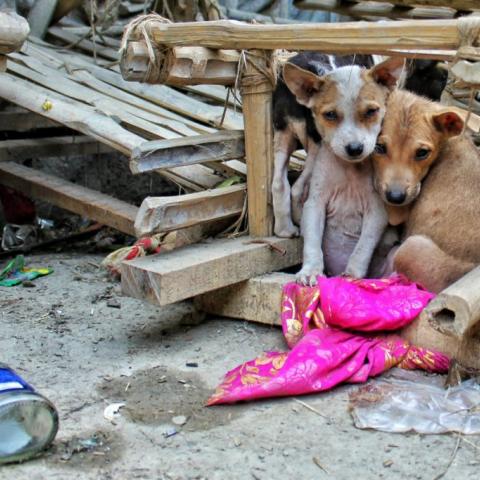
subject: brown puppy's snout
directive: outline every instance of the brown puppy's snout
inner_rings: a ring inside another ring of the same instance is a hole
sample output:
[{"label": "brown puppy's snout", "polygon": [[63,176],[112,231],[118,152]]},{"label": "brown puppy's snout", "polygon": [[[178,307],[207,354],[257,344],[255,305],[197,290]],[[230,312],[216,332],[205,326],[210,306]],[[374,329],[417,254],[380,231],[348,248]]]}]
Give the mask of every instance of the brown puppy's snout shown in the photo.
[{"label": "brown puppy's snout", "polygon": [[361,156],[364,150],[364,146],[363,143],[357,142],[353,142],[348,144],[344,147],[347,153],[351,158],[355,158]]},{"label": "brown puppy's snout", "polygon": [[396,205],[402,205],[405,201],[407,197],[407,193],[405,189],[398,187],[391,187],[386,190],[385,195],[386,200],[390,203]]}]

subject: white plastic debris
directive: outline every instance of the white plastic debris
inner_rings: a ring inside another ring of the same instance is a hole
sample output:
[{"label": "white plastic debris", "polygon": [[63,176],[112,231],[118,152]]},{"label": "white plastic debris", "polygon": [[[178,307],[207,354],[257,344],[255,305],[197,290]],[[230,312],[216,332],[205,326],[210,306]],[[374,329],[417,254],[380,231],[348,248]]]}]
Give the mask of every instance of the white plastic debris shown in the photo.
[{"label": "white plastic debris", "polygon": [[109,405],[104,409],[104,418],[108,420],[113,423],[114,423],[115,418],[116,420],[120,415],[120,409],[125,406],[125,403],[113,403]]}]

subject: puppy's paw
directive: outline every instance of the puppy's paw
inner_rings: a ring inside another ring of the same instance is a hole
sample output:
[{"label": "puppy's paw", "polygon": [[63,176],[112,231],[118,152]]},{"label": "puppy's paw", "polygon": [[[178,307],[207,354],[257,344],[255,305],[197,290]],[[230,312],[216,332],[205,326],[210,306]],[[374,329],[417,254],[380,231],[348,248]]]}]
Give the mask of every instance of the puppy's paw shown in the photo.
[{"label": "puppy's paw", "polygon": [[300,233],[298,227],[296,227],[291,221],[288,223],[283,223],[283,222],[279,224],[275,223],[275,225],[274,232],[277,237],[285,238],[289,238],[298,237]]},{"label": "puppy's paw", "polygon": [[362,266],[352,262],[348,262],[347,266],[343,275],[343,276],[350,277],[357,279],[360,279],[365,277],[367,273],[366,269]]},{"label": "puppy's paw", "polygon": [[314,265],[307,265],[309,264],[303,266],[301,270],[296,274],[296,279],[297,283],[307,286],[315,286],[317,283],[317,276],[324,276],[324,269],[322,264]]}]

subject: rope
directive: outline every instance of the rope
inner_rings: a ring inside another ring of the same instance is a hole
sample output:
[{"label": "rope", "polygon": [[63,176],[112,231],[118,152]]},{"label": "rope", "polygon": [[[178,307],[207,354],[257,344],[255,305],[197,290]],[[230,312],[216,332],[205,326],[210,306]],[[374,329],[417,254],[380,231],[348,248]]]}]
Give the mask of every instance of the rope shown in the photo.
[{"label": "rope", "polygon": [[277,56],[272,54],[267,51],[252,51],[242,50],[240,58],[236,81],[236,87],[241,82],[240,92],[243,94],[248,93],[251,88],[255,86],[255,93],[266,93],[275,88],[277,79]]},{"label": "rope", "polygon": [[172,23],[171,21],[157,14],[152,14],[142,15],[135,18],[126,26],[122,40],[119,52],[122,58],[127,54],[128,43],[131,41],[137,41],[142,40],[146,46],[149,60],[147,63],[147,68],[142,79],[143,82],[152,83],[164,83],[168,76],[171,64],[171,53],[172,49],[167,47],[159,47],[152,42],[152,26],[159,23],[166,24]]}]

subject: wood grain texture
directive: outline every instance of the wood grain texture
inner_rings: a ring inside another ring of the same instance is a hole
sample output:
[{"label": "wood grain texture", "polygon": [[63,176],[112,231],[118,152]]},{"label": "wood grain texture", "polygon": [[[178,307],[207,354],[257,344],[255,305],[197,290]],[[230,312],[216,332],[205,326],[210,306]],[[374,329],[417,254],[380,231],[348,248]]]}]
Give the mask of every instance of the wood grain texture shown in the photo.
[{"label": "wood grain texture", "polygon": [[135,222],[135,230],[138,237],[175,230],[198,224],[216,221],[241,214],[244,206],[246,191],[245,185],[239,185],[177,196],[159,197],[146,197],[140,207]]},{"label": "wood grain texture", "polygon": [[393,21],[380,23],[360,22],[301,24],[295,25],[270,25],[246,24],[224,20],[213,22],[204,22],[165,24],[158,23],[152,27],[155,43],[171,46],[185,46],[194,45],[211,48],[262,49],[317,50],[333,53],[372,53],[384,49],[439,49],[443,50],[456,49],[459,45],[459,36],[457,28],[457,20],[408,20],[400,22]]},{"label": "wood grain texture", "polygon": [[287,283],[295,281],[295,275],[277,272],[250,279],[246,281],[203,294],[195,298],[195,304],[198,309],[211,314],[245,320],[270,325],[281,325],[281,309],[282,287]]},{"label": "wood grain texture", "polygon": [[265,243],[251,243],[251,237],[241,237],[234,239],[216,240],[210,243],[197,244],[162,254],[146,257],[123,263],[121,268],[122,276],[122,289],[124,294],[160,305],[165,305],[246,280],[255,276],[299,264],[302,257],[302,243],[300,239],[282,239],[271,237],[265,239],[276,247],[285,250],[284,256]]},{"label": "wood grain texture", "polygon": [[241,158],[245,155],[244,136],[242,131],[222,131],[216,133],[186,137],[170,140],[163,140],[146,142],[133,150],[130,163],[132,173],[141,173],[159,169],[190,165],[212,161],[223,161]]},{"label": "wood grain texture", "polygon": [[273,175],[273,163],[274,159],[273,146],[273,118],[272,95],[273,87],[268,78],[259,74],[259,66],[267,71],[269,58],[258,51],[253,51],[249,54],[256,55],[255,64],[247,60],[242,79],[242,99],[244,118],[245,149],[247,168],[248,206],[249,232],[251,236],[268,236],[273,234],[273,212],[271,198],[271,187]]},{"label": "wood grain texture", "polygon": [[0,11],[0,53],[3,54],[9,53],[20,49],[27,37],[30,31],[29,25],[26,19],[12,11],[6,11]]},{"label": "wood grain texture", "polygon": [[6,162],[0,164],[0,183],[20,191],[26,195],[41,199],[60,207],[117,229],[130,235],[134,235],[134,222],[138,208],[125,202],[51,175],[14,163]]}]

